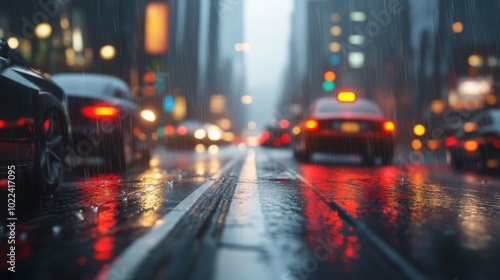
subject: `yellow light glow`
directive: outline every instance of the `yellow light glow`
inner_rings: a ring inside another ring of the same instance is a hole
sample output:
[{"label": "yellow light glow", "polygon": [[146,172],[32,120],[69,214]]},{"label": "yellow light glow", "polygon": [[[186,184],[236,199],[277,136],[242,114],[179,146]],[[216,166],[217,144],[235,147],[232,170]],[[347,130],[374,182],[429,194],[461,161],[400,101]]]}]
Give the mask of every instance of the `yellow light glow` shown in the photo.
[{"label": "yellow light glow", "polygon": [[337,95],[337,99],[341,102],[354,102],[356,100],[356,96],[354,92],[341,92]]},{"label": "yellow light glow", "polygon": [[295,136],[296,135],[300,134],[301,131],[300,127],[296,126],[294,128],[293,126],[292,132]]},{"label": "yellow light glow", "polygon": [[454,24],[453,22],[452,29],[454,33],[462,33],[464,29],[464,27],[462,23],[460,22],[455,22]]},{"label": "yellow light glow", "polygon": [[184,96],[176,96],[175,99],[175,104],[174,109],[172,115],[175,120],[180,120],[184,119],[187,112],[187,108],[186,99]]},{"label": "yellow light glow", "polygon": [[116,54],[116,51],[114,46],[110,45],[106,45],[102,47],[101,47],[100,51],[100,55],[102,59],[106,60],[110,60],[114,58]]},{"label": "yellow light glow", "polygon": [[159,139],[159,135],[155,132],[154,131],[151,135],[151,138],[156,141],[157,140]]},{"label": "yellow light glow", "polygon": [[222,137],[223,140],[229,142],[230,142],[234,141],[235,137],[234,133],[230,132],[225,132]]},{"label": "yellow light glow", "polygon": [[477,128],[477,124],[473,122],[466,122],[463,127],[463,128],[466,133],[470,133],[476,130]]},{"label": "yellow light glow", "polygon": [[206,136],[206,131],[203,129],[198,129],[194,132],[194,136],[195,138],[200,140],[205,138]]},{"label": "yellow light glow", "polygon": [[468,59],[468,62],[471,67],[475,67],[482,66],[483,62],[483,58],[478,55],[473,54],[475,55],[470,55]]},{"label": "yellow light glow", "polygon": [[17,49],[19,46],[19,41],[18,39],[14,37],[9,37],[11,38],[8,38],[7,42],[10,48],[13,49]]},{"label": "yellow light glow", "polygon": [[331,44],[330,42],[329,49],[330,51],[335,53],[340,52],[341,48],[341,44],[337,42],[332,42]]},{"label": "yellow light glow", "polygon": [[219,147],[216,145],[210,145],[208,149],[209,154],[217,154],[219,151]]},{"label": "yellow light glow", "polygon": [[493,169],[491,168],[497,168],[498,166],[498,160],[490,159],[488,160],[487,160],[486,164],[487,168]]},{"label": "yellow light glow", "polygon": [[155,121],[156,117],[153,111],[149,110],[143,110],[142,112],[141,110],[140,116],[144,119],[151,122]]},{"label": "yellow light glow", "polygon": [[245,95],[241,97],[241,102],[246,105],[252,104],[253,100],[252,96],[248,95]]},{"label": "yellow light glow", "polygon": [[431,112],[433,112],[435,114],[439,114],[443,113],[445,109],[445,105],[443,101],[441,100],[435,100],[431,102],[430,107]]},{"label": "yellow light glow", "polygon": [[50,24],[46,23],[39,23],[35,28],[35,32],[36,36],[40,39],[44,39],[48,38],[51,34],[52,32],[52,28]]},{"label": "yellow light glow", "polygon": [[195,152],[198,153],[203,153],[205,150],[205,146],[202,144],[197,144],[195,147]]},{"label": "yellow light glow", "polygon": [[208,134],[208,138],[213,141],[217,141],[221,139],[222,135],[220,131],[217,129],[209,129]]},{"label": "yellow light glow", "polygon": [[426,145],[429,150],[437,150],[440,146],[440,142],[437,140],[429,140]]},{"label": "yellow light glow", "polygon": [[166,53],[168,49],[169,33],[168,22],[169,24],[169,13],[167,4],[163,2],[151,2],[146,5],[145,22],[145,49],[146,53],[154,55],[158,55]]},{"label": "yellow light glow", "polygon": [[333,26],[332,28],[331,26],[330,33],[334,36],[340,36],[342,33],[342,28],[339,26]]},{"label": "yellow light glow", "polygon": [[489,105],[493,105],[497,104],[497,97],[494,95],[488,95],[486,98],[486,103]]},{"label": "yellow light glow", "polygon": [[464,149],[469,152],[473,152],[477,150],[478,148],[478,143],[476,141],[472,140],[468,141],[467,140],[464,144]]},{"label": "yellow light glow", "polygon": [[224,130],[228,130],[230,129],[232,125],[231,121],[227,118],[225,118],[221,119],[218,123],[220,128],[222,128]]},{"label": "yellow light glow", "polygon": [[425,126],[424,126],[421,124],[417,124],[416,126],[415,124],[413,131],[416,136],[423,136],[425,134],[426,130]]},{"label": "yellow light glow", "polygon": [[414,139],[411,143],[412,148],[415,150],[420,150],[422,147],[422,142],[418,139]]},{"label": "yellow light glow", "polygon": [[69,27],[69,21],[67,17],[63,17],[62,19],[61,17],[60,24],[61,28],[64,29],[68,29]]},{"label": "yellow light glow", "polygon": [[225,112],[226,108],[226,98],[224,95],[218,94],[214,94],[216,95],[212,95],[210,99],[210,105],[209,107],[210,113],[215,114],[221,114]]}]

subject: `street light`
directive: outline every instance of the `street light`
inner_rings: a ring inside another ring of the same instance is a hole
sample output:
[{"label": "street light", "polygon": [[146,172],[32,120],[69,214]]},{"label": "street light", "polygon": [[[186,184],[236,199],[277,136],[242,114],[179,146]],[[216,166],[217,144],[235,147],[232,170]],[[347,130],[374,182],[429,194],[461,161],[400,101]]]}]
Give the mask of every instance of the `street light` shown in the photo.
[{"label": "street light", "polygon": [[242,104],[248,105],[252,104],[253,100],[252,96],[248,95],[245,95],[241,97],[241,100]]},{"label": "street light", "polygon": [[17,49],[19,46],[19,41],[18,39],[14,37],[11,37],[7,39],[7,42],[10,48],[13,49]]},{"label": "street light", "polygon": [[52,31],[51,25],[47,23],[39,23],[35,28],[35,32],[36,36],[40,39],[45,39],[49,37],[51,35]]},{"label": "street light", "polygon": [[106,45],[102,47],[101,47],[100,51],[100,55],[102,59],[106,60],[110,60],[114,58],[116,53],[115,47],[111,45]]}]

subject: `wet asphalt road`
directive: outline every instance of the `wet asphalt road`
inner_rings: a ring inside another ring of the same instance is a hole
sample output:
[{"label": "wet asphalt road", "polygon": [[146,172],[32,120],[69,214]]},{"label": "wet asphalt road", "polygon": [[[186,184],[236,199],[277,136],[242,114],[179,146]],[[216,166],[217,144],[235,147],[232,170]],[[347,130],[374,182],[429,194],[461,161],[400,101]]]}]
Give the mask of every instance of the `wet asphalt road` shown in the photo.
[{"label": "wet asphalt road", "polygon": [[[425,165],[407,164],[408,153],[399,153],[393,166],[371,168],[360,166],[355,158],[334,159],[319,155],[311,164],[300,164],[294,161],[290,150],[226,147],[215,153],[175,152],[156,148],[150,168],[135,166],[123,174],[99,174],[95,171],[78,170],[66,177],[65,182],[54,195],[26,205],[17,205],[16,248],[16,273],[7,272],[6,254],[9,246],[3,237],[0,244],[2,279],[167,279],[409,279],[496,279],[500,271],[500,179],[496,177],[454,172],[446,166],[440,154],[427,155]],[[7,234],[6,213],[0,213],[0,234],[5,238]]]}]

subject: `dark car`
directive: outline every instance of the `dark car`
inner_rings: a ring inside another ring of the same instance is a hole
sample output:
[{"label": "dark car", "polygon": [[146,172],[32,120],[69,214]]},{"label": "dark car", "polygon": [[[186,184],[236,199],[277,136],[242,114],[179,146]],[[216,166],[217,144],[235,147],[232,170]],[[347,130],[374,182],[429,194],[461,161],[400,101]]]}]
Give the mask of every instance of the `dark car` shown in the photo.
[{"label": "dark car", "polygon": [[301,121],[295,128],[296,132],[292,142],[295,158],[300,161],[309,161],[314,152],[350,154],[359,154],[367,165],[374,165],[377,158],[381,158],[382,164],[387,165],[392,162],[394,147],[395,126],[393,122],[385,118],[376,104],[368,100],[362,99],[357,99],[353,92],[340,92],[336,98],[330,97],[321,98],[313,103],[306,118]]},{"label": "dark car", "polygon": [[62,89],[55,84],[49,79],[25,66],[15,53],[10,49],[5,41],[0,39],[0,93],[2,102],[0,102],[0,175],[3,180],[8,179],[16,185],[15,191],[19,194],[30,195],[34,193],[40,193],[47,194],[52,193],[62,180],[64,159],[66,154],[66,144],[71,130],[66,105],[66,96]]},{"label": "dark car", "polygon": [[469,120],[465,122],[461,128],[454,134],[445,139],[445,146],[447,150],[447,162],[456,170],[472,169],[480,171],[485,171],[493,169],[498,169],[500,157],[500,109],[488,109],[478,113]]},{"label": "dark car", "polygon": [[153,112],[149,111],[147,115],[139,113],[139,106],[132,97],[130,89],[125,82],[118,78],[110,76],[97,74],[80,74],[73,73],[53,75],[53,80],[64,89],[68,97],[68,108],[73,130],[73,144],[76,154],[72,156],[73,160],[81,160],[85,163],[105,164],[112,171],[121,172],[134,161],[136,155],[145,160],[149,155],[150,132],[152,128],[147,126],[147,122],[154,121]]},{"label": "dark car", "polygon": [[279,123],[287,125],[269,125],[259,136],[259,145],[266,147],[273,147],[277,148],[282,147],[289,147],[291,141],[291,137],[288,125],[288,120],[283,120]]}]

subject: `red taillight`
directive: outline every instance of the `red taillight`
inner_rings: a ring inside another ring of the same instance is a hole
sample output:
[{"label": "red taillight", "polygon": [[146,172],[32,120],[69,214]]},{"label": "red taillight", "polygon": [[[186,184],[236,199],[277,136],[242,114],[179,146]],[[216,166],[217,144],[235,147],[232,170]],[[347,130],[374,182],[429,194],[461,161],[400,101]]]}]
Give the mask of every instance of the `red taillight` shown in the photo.
[{"label": "red taillight", "polygon": [[319,129],[319,124],[317,120],[307,120],[305,123],[305,127],[306,131],[315,131]]},{"label": "red taillight", "polygon": [[387,133],[393,133],[395,130],[395,125],[394,123],[390,121],[387,121],[383,123],[383,131]]},{"label": "red taillight", "polygon": [[446,148],[452,147],[458,144],[458,139],[454,136],[450,136],[446,138],[444,143],[445,147],[448,147]]},{"label": "red taillight", "polygon": [[187,134],[187,128],[184,126],[179,126],[177,129],[177,134],[181,136],[183,136]]},{"label": "red taillight", "polygon": [[489,142],[492,144],[495,149],[500,149],[500,138],[497,136],[493,136],[488,138]]},{"label": "red taillight", "polygon": [[6,126],[6,122],[2,120],[0,120],[0,129]]},{"label": "red taillight", "polygon": [[289,144],[291,140],[291,136],[287,133],[283,134],[281,136],[281,142],[284,144]]},{"label": "red taillight", "polygon": [[119,109],[117,107],[110,105],[94,105],[90,106],[82,107],[81,112],[85,117],[90,118],[113,118],[117,117],[119,113]]}]

